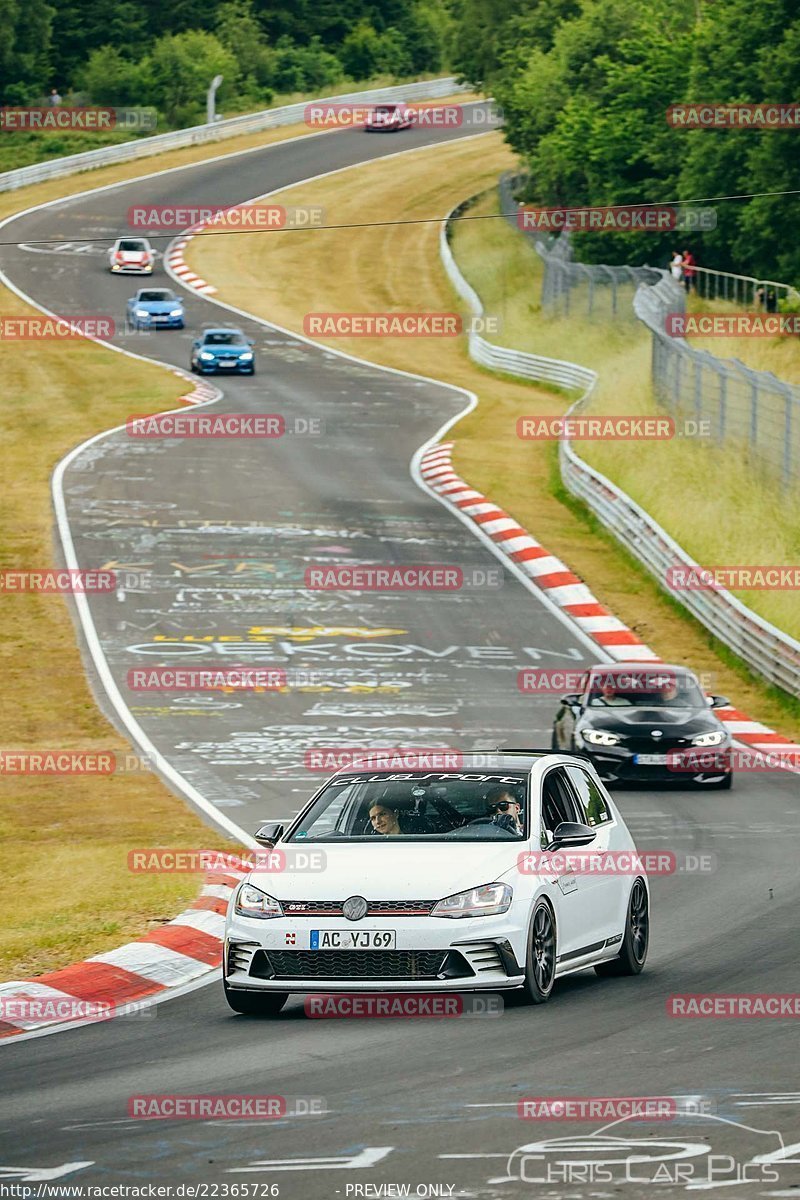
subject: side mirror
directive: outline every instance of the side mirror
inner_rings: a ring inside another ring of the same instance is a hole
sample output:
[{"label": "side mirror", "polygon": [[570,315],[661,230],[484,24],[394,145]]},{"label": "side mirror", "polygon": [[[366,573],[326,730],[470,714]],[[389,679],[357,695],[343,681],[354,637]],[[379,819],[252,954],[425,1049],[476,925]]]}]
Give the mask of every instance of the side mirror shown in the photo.
[{"label": "side mirror", "polygon": [[567,707],[579,707],[581,698],[579,694],[567,694],[561,697],[560,703]]},{"label": "side mirror", "polygon": [[720,695],[713,695],[707,698],[709,706],[713,708],[728,707],[730,706],[730,702],[728,698]]},{"label": "side mirror", "polygon": [[254,339],[247,339],[248,343],[250,346],[254,346],[256,344],[255,343]]},{"label": "side mirror", "polygon": [[558,825],[553,834],[554,844],[558,847],[582,846],[587,845],[596,839],[596,831],[584,824],[575,822],[563,822]]},{"label": "side mirror", "polygon": [[254,834],[255,839],[259,844],[268,848],[273,848],[283,834],[285,826],[282,823],[274,822],[263,824]]}]

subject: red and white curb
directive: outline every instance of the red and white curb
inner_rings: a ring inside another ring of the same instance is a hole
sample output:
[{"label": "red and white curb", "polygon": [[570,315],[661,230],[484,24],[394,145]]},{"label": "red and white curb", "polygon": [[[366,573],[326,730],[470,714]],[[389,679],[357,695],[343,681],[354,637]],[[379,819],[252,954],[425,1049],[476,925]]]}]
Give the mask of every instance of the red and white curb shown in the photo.
[{"label": "red and white curb", "polygon": [[[210,403],[220,398],[222,394],[219,389],[207,382],[199,381],[194,384],[192,391],[183,395],[178,398],[180,402],[191,405],[201,405]],[[183,371],[176,370],[174,373],[181,378],[185,378]]]},{"label": "red and white curb", "polygon": [[[183,913],[140,938],[121,947],[33,979],[0,983],[0,1040],[52,1026],[67,1027],[136,1013],[137,1003],[190,983],[222,963],[225,916],[230,895],[250,869],[243,864],[240,869],[226,864],[225,869],[209,871],[199,897]],[[96,1015],[107,1011],[107,1017]]]},{"label": "red and white curb", "polygon": [[[454,442],[440,442],[429,448],[420,458],[419,473],[426,486],[448,505],[470,519],[495,545],[523,573],[611,659],[627,662],[662,662],[661,658],[628,627],[599,602],[586,584],[559,559],[551,554],[506,512],[462,479],[453,469],[451,459]],[[731,706],[715,710],[736,741],[764,754],[787,751],[800,761],[800,745],[779,734]]]},{"label": "red and white curb", "polygon": [[[191,271],[184,259],[183,252],[190,239],[190,230],[183,235],[170,245],[165,258],[166,263],[169,267],[185,286],[190,287],[204,295],[215,295],[218,289]],[[198,232],[203,226],[195,226],[191,232]]]}]

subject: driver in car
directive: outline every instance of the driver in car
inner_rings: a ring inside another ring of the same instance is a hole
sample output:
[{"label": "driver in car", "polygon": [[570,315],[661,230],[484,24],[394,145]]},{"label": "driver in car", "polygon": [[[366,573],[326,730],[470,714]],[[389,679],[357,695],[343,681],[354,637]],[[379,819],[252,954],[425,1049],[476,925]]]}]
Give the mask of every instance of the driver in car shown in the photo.
[{"label": "driver in car", "polygon": [[523,835],[523,827],[521,817],[521,805],[513,793],[503,785],[499,785],[488,792],[485,798],[487,816],[491,819],[492,823],[519,836]]}]

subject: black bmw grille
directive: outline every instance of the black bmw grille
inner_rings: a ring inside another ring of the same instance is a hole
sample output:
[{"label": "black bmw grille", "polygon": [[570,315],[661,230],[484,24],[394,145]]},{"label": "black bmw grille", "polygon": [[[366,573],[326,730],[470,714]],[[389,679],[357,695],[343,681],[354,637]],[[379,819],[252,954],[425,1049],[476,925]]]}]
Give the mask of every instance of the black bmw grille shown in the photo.
[{"label": "black bmw grille", "polygon": [[400,950],[348,951],[277,951],[260,952],[253,963],[251,974],[267,977],[289,979],[379,979],[416,980],[436,978],[443,970],[449,952],[439,950],[429,951]]}]

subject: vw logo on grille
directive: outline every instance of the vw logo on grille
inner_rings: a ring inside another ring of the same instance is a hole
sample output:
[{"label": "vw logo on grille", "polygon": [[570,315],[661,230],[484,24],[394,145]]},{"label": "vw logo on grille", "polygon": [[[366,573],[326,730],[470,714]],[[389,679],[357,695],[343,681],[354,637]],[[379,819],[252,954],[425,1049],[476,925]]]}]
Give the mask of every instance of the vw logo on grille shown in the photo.
[{"label": "vw logo on grille", "polygon": [[650,732],[653,739],[660,739],[663,735],[662,731],[658,730],[654,730]]},{"label": "vw logo on grille", "polygon": [[357,921],[362,919],[366,914],[368,910],[368,903],[366,899],[360,896],[351,896],[344,901],[342,911],[345,918],[351,921]]}]

